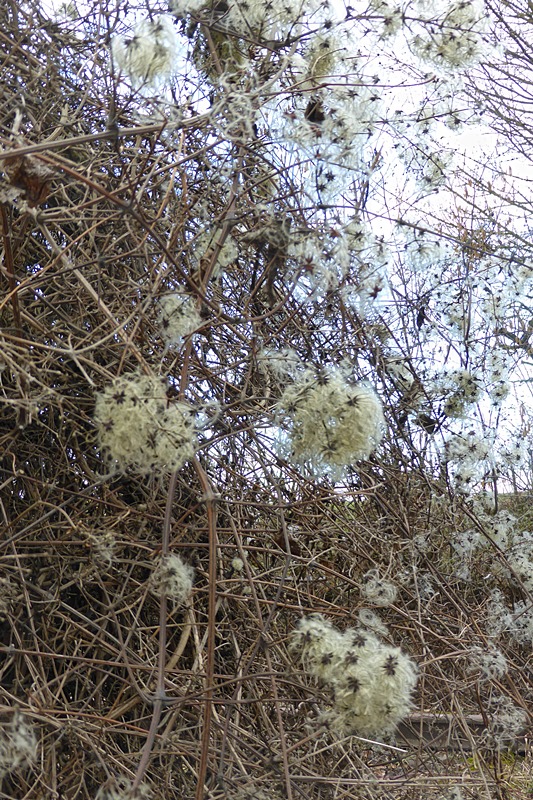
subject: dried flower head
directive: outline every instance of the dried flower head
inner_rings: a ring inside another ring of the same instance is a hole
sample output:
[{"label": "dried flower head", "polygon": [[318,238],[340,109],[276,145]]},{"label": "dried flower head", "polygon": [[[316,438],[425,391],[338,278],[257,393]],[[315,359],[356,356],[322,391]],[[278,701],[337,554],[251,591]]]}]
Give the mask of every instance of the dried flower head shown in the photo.
[{"label": "dried flower head", "polygon": [[278,405],[279,410],[289,419],[289,432],[292,449],[292,456],[296,462],[308,462],[336,468],[348,466],[369,456],[381,440],[384,420],[380,401],[373,389],[365,383],[353,383],[346,379],[340,369],[316,374],[308,370],[296,381],[285,389]]},{"label": "dried flower head", "polygon": [[158,325],[162,338],[167,346],[179,345],[184,338],[201,326],[202,320],[192,297],[179,291],[162,297],[159,301],[159,308]]},{"label": "dried flower head", "polygon": [[299,24],[304,12],[308,14],[316,10],[318,3],[314,0],[286,0],[280,3],[269,0],[255,0],[251,3],[247,0],[234,0],[228,4],[227,21],[230,28],[239,33],[248,35],[252,32],[265,40],[282,39],[290,33],[294,35],[299,29]]},{"label": "dried flower head", "polygon": [[117,542],[114,531],[106,528],[100,530],[82,529],[81,533],[86,537],[91,559],[96,567],[103,570],[109,569],[112,565]]},{"label": "dried flower head", "polygon": [[486,734],[487,743],[491,746],[500,749],[508,746],[510,742],[518,737],[524,730],[527,723],[528,715],[524,709],[516,706],[508,696],[502,696],[491,698],[488,709],[489,715],[489,724]]},{"label": "dried flower head", "polygon": [[97,427],[100,444],[113,469],[124,472],[129,469],[145,475],[153,470],[173,471],[182,467],[186,460],[193,456],[196,439],[191,408],[180,401],[168,406],[166,394],[166,384],[162,379],[152,376],[141,376],[136,374],[119,377],[97,395],[94,416]]},{"label": "dried flower head", "polygon": [[212,277],[216,278],[220,277],[224,270],[238,259],[239,255],[239,248],[234,238],[230,234],[226,237],[221,246],[219,232],[216,227],[213,232],[209,226],[195,237],[193,244],[192,242],[194,260],[200,265],[203,261],[213,262],[213,267]]},{"label": "dried flower head", "polygon": [[131,37],[119,36],[112,40],[112,54],[118,68],[130,78],[135,84],[156,84],[161,83],[171,77],[176,68],[176,63],[181,45],[171,17],[167,15],[161,15],[151,19],[146,19],[135,25]]},{"label": "dried flower head", "polygon": [[9,576],[4,577],[0,577],[0,621],[2,621],[8,617],[12,608],[13,603],[17,596],[17,591],[14,584],[10,580]]},{"label": "dried flower head", "polygon": [[471,649],[469,654],[470,670],[474,672],[479,672],[480,676],[480,680],[490,680],[502,678],[506,674],[508,668],[507,661],[503,653],[490,642],[483,646],[477,646]]},{"label": "dried flower head", "polygon": [[417,668],[413,661],[398,648],[388,646],[370,631],[348,629],[342,634],[318,614],[301,619],[292,636],[291,649],[298,654],[304,670],[322,682],[331,692],[334,699],[332,707],[323,715],[323,719],[340,734],[383,735],[392,732],[397,724],[409,711],[412,692],[417,682]]},{"label": "dried flower head", "polygon": [[507,629],[516,641],[533,648],[533,607],[529,601],[518,601],[514,607],[514,613],[510,613],[503,619],[507,624]]},{"label": "dried flower head", "polygon": [[125,777],[121,777],[117,778],[113,777],[108,780],[97,792],[95,800],[151,800],[153,793],[149,787],[141,784],[138,788],[134,789],[131,780]]},{"label": "dried flower head", "polygon": [[464,800],[464,796],[461,787],[457,785],[449,788],[447,793],[443,800]]},{"label": "dried flower head", "polygon": [[369,8],[376,14],[382,15],[382,27],[380,36],[381,40],[393,36],[402,28],[404,20],[402,6],[392,4],[387,0],[370,0]]},{"label": "dried flower head", "polygon": [[184,562],[178,554],[170,554],[160,559],[150,577],[150,587],[152,592],[158,596],[165,595],[170,599],[174,600],[178,605],[184,604],[191,595],[194,575],[194,569],[189,565]]},{"label": "dried flower head", "polygon": [[422,37],[416,37],[414,44],[417,51],[422,58],[429,59],[448,68],[460,68],[468,66],[480,58],[484,45],[483,33],[486,27],[487,14],[482,0],[459,0],[449,6],[437,30],[433,29],[432,35],[428,38]]},{"label": "dried flower head", "polygon": [[6,774],[28,762],[36,760],[37,738],[33,727],[28,717],[17,709],[13,715],[11,721],[0,726],[0,779]]},{"label": "dried flower head", "polygon": [[301,362],[297,352],[290,348],[286,347],[279,350],[263,348],[259,351],[257,358],[260,368],[277,379],[285,379],[294,374]]},{"label": "dried flower head", "polygon": [[533,534],[529,531],[523,531],[515,536],[511,546],[505,553],[507,565],[509,569],[509,578],[511,583],[521,585],[529,592],[533,592]]},{"label": "dried flower head", "polygon": [[365,599],[377,606],[388,606],[395,602],[397,595],[397,590],[396,586],[380,577],[378,570],[372,569],[367,572],[363,577],[363,584],[361,588],[361,593]]},{"label": "dried flower head", "polygon": [[466,370],[458,369],[450,372],[445,375],[442,382],[446,395],[443,409],[445,414],[449,417],[454,418],[462,418],[465,414],[466,408],[479,400],[482,394],[482,383],[479,377]]},{"label": "dried flower head", "polygon": [[387,636],[389,632],[387,627],[376,613],[372,609],[362,608],[358,614],[358,618],[361,625],[366,628],[381,636]]},{"label": "dried flower head", "polygon": [[201,10],[210,4],[205,0],[171,0],[170,7],[172,11],[176,16],[181,17],[185,16],[187,14],[198,14]]}]

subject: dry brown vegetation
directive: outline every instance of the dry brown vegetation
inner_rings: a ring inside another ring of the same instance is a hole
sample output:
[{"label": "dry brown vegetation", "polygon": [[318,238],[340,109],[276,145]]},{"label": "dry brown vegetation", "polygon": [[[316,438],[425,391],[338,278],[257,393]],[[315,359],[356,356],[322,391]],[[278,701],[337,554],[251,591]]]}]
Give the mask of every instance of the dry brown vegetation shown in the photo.
[{"label": "dry brown vegetation", "polygon": [[[141,784],[160,798],[310,798],[442,799],[459,786],[465,798],[520,800],[532,795],[527,739],[521,736],[502,750],[490,739],[491,697],[504,695],[529,714],[531,699],[531,649],[503,635],[498,644],[510,667],[503,677],[484,682],[471,666],[473,648],[486,648],[490,589],[500,588],[510,604],[529,595],[491,571],[490,547],[473,566],[470,582],[458,579],[452,539],[455,531],[482,525],[469,501],[452,493],[445,470],[436,471],[423,448],[429,434],[419,423],[407,424],[390,384],[380,385],[389,431],[380,454],[359,465],[342,484],[306,477],[276,453],[272,412],[283,386],[256,359],[260,347],[294,347],[310,364],[348,354],[371,363],[378,383],[386,353],[381,322],[363,320],[339,299],[314,310],[299,302],[280,272],[271,242],[241,236],[238,255],[219,280],[210,280],[235,213],[247,231],[259,226],[252,201],[263,162],[243,147],[241,183],[225,205],[200,118],[187,117],[173,130],[129,112],[130,96],[115,98],[101,41],[111,12],[84,39],[49,21],[37,6],[9,1],[0,12],[3,79],[0,100],[3,169],[1,218],[3,299],[0,305],[2,410],[0,601],[1,616],[0,719],[4,736],[17,708],[34,727],[37,738],[36,758],[3,776],[0,798],[111,799],[118,780]],[[289,636],[300,616],[320,612],[342,629],[358,625],[365,574],[373,568],[399,588],[394,605],[374,610],[388,629],[385,639],[400,646],[420,664],[420,680],[411,715],[393,741],[340,740],[320,724],[319,715],[332,699],[303,672],[289,649]],[[197,456],[175,476],[106,475],[93,423],[95,395],[115,377],[137,371],[169,376],[168,404],[181,397],[213,417],[201,434]],[[179,285],[196,298],[204,326],[179,349],[166,349],[158,329],[158,297]],[[151,592],[148,580],[161,550],[178,552],[196,571],[191,601],[179,609]],[[192,222],[198,203],[213,207],[213,242],[197,257],[198,229]],[[293,200],[292,217],[304,226],[306,211]],[[502,505],[518,503],[528,525],[528,508],[511,496]],[[224,413],[210,411],[214,399]]]}]

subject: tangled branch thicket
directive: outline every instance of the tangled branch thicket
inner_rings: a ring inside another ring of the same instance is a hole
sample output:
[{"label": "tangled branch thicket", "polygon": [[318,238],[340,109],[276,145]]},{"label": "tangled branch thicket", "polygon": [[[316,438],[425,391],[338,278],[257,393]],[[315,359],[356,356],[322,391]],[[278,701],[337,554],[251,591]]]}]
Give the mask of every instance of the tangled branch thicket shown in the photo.
[{"label": "tangled branch thicket", "polygon": [[[385,50],[402,24],[412,27],[412,53],[447,62],[451,70],[479,56],[488,37],[476,2],[410,20],[388,2],[374,2],[358,16],[322,4],[196,3],[138,9],[143,27],[106,2],[53,14],[37,1],[3,4],[1,18],[1,566],[0,797],[118,800],[126,798],[525,798],[532,785],[522,766],[531,702],[533,537],[526,493],[502,499],[495,490],[509,465],[518,463],[519,443],[492,441],[487,415],[502,420],[507,377],[529,351],[520,312],[531,272],[525,243],[506,274],[509,253],[525,232],[506,230],[480,200],[475,221],[458,201],[453,219],[426,198],[443,184],[445,160],[424,139],[430,124],[460,117],[448,104],[446,82],[408,64],[411,84],[444,86],[425,113],[391,111],[387,118],[385,80],[349,52],[347,25],[362,25],[367,41]],[[414,182],[406,205],[425,215],[423,224],[403,215],[397,174],[386,190],[396,153]],[[169,48],[187,48],[177,79]],[[386,238],[404,237],[394,256]]]}]

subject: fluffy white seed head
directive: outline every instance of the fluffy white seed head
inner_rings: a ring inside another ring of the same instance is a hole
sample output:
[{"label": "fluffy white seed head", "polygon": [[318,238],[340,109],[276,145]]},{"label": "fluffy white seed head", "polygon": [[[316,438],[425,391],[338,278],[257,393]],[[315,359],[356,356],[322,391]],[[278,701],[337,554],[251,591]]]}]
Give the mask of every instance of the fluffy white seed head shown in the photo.
[{"label": "fluffy white seed head", "polygon": [[316,0],[287,0],[281,2],[271,2],[271,0],[232,0],[228,5],[225,20],[229,27],[238,33],[248,35],[253,34],[266,40],[283,39],[290,33],[295,36],[301,28],[299,24],[302,17],[315,11],[319,4]]},{"label": "fluffy white seed head", "polygon": [[515,604],[512,614],[510,610],[505,618],[506,627],[516,641],[529,647],[533,647],[533,607],[529,601],[520,601]]},{"label": "fluffy white seed head", "polygon": [[505,553],[506,557],[506,562],[509,569],[509,575],[510,581],[513,585],[517,584],[523,586],[529,593],[533,592],[533,533],[527,531],[523,531],[517,534],[509,550]]},{"label": "fluffy white seed head", "polygon": [[152,19],[146,19],[136,24],[130,36],[119,36],[113,39],[111,47],[114,60],[119,70],[127,75],[134,84],[157,84],[162,83],[172,76],[175,70],[177,59],[181,45],[171,17],[167,15],[161,15]]},{"label": "fluffy white seed head", "polygon": [[533,606],[529,600],[516,602],[512,611],[505,602],[502,593],[498,590],[494,590],[491,594],[490,602],[487,608],[487,613],[485,625],[488,635],[495,638],[504,634],[510,636],[517,642],[530,648],[533,646]]},{"label": "fluffy white seed head", "polygon": [[219,233],[216,229],[214,233],[207,227],[205,230],[198,234],[193,243],[193,256],[197,264],[201,264],[203,260],[211,262],[215,258],[213,270],[213,278],[220,277],[224,270],[238,259],[239,255],[239,250],[236,242],[231,235],[227,236],[221,247]]},{"label": "fluffy white seed head", "polygon": [[490,641],[486,645],[473,647],[469,654],[469,663],[470,671],[479,673],[480,680],[488,680],[499,679],[503,677],[507,671],[508,667],[506,659],[502,652],[495,647]]},{"label": "fluffy white seed head", "polygon": [[361,589],[361,593],[366,600],[377,606],[387,606],[391,605],[395,602],[397,595],[397,587],[388,581],[380,577],[378,570],[372,569],[367,572],[363,577],[363,583]]},{"label": "fluffy white seed head", "polygon": [[460,418],[464,417],[467,408],[478,401],[482,394],[482,382],[478,377],[467,370],[457,369],[443,375],[442,384],[446,394],[443,408],[444,412],[448,417],[455,418]]},{"label": "fluffy white seed head", "polygon": [[389,632],[388,628],[378,615],[373,610],[366,608],[362,608],[358,613],[358,618],[361,625],[365,628],[372,631],[380,636],[388,636]]},{"label": "fluffy white seed head", "polygon": [[0,726],[0,779],[9,772],[35,760],[37,748],[37,738],[30,720],[25,714],[17,710],[13,715],[11,721]]},{"label": "fluffy white seed head", "polygon": [[344,647],[341,633],[335,629],[319,614],[313,614],[300,620],[292,634],[291,649],[299,654],[304,668],[316,677],[324,678],[328,681],[331,677],[333,653],[336,653],[336,659],[342,658]]},{"label": "fluffy white seed head", "polygon": [[191,595],[194,576],[194,569],[189,565],[184,562],[178,554],[170,554],[160,559],[150,577],[150,587],[153,593],[158,596],[165,595],[179,605],[184,604]]},{"label": "fluffy white seed head", "polygon": [[179,401],[168,406],[165,383],[160,377],[135,375],[120,376],[97,395],[94,414],[100,445],[112,469],[124,472],[130,469],[138,473],[147,474],[154,470],[173,471],[181,468],[187,459],[193,457],[196,440],[191,407]]},{"label": "fluffy white seed head", "polygon": [[448,789],[447,794],[443,796],[443,800],[464,800],[464,795],[460,786],[453,786]]},{"label": "fluffy white seed head", "polygon": [[124,777],[118,778],[112,777],[104,785],[100,787],[96,795],[95,800],[152,800],[153,796],[152,790],[147,786],[142,784],[134,790],[132,780]]},{"label": "fluffy white seed head", "polygon": [[160,297],[159,304],[158,326],[162,338],[167,346],[180,345],[183,339],[201,326],[202,320],[196,306],[193,298],[186,294],[178,292]]},{"label": "fluffy white seed head", "polygon": [[286,388],[278,404],[279,411],[288,418],[292,455],[296,462],[309,462],[313,464],[321,464],[335,468],[344,467],[369,457],[382,438],[384,419],[380,400],[372,388],[365,383],[353,383],[347,380],[339,369],[316,376],[312,371],[306,371],[299,379]]},{"label": "fluffy white seed head", "polygon": [[384,735],[390,733],[410,709],[411,695],[417,683],[417,668],[413,661],[399,649],[385,644],[371,632],[361,629],[348,629],[342,634],[318,614],[300,620],[292,636],[291,649],[298,655],[305,671],[322,682],[333,694],[333,705],[323,716],[324,721],[342,735],[355,734],[366,736]]},{"label": "fluffy white seed head", "polygon": [[172,11],[176,16],[181,17],[185,16],[187,14],[197,14],[203,10],[209,4],[208,0],[171,0],[170,7]]},{"label": "fluffy white seed head", "polygon": [[286,347],[279,350],[268,348],[262,348],[259,352],[257,356],[258,363],[260,368],[277,379],[286,379],[294,374],[301,362],[297,352],[290,348]]},{"label": "fluffy white seed head", "polygon": [[96,568],[103,570],[107,570],[112,566],[117,543],[114,530],[104,528],[99,530],[84,529],[82,532],[86,539],[92,561]]},{"label": "fluffy white seed head", "polygon": [[403,11],[400,5],[396,5],[388,0],[370,0],[369,7],[374,14],[382,15],[381,29],[380,38],[383,39],[394,36],[403,26]]},{"label": "fluffy white seed head", "polygon": [[485,735],[488,745],[500,749],[507,747],[511,741],[517,738],[523,732],[527,722],[528,716],[525,710],[517,706],[506,696],[499,696],[491,699],[488,709],[489,725]]},{"label": "fluffy white seed head", "polygon": [[420,56],[446,68],[463,68],[478,60],[483,52],[484,46],[483,32],[485,31],[487,18],[486,11],[482,0],[459,0],[450,5],[441,21],[438,29],[433,31],[429,37],[419,36],[415,38],[414,45]]},{"label": "fluffy white seed head", "polygon": [[17,596],[17,590],[14,584],[11,582],[9,577],[0,577],[0,621],[4,620],[9,616],[14,602]]},{"label": "fluffy white seed head", "polygon": [[454,434],[447,440],[445,447],[445,457],[447,461],[468,461],[472,462],[481,461],[487,458],[491,451],[492,443],[490,435],[484,436],[478,435],[475,430],[470,430],[464,433]]},{"label": "fluffy white seed head", "polygon": [[498,547],[504,551],[511,545],[515,538],[517,518],[510,512],[506,509],[500,509],[497,513],[483,520],[484,528],[487,535],[490,539],[496,543]]}]

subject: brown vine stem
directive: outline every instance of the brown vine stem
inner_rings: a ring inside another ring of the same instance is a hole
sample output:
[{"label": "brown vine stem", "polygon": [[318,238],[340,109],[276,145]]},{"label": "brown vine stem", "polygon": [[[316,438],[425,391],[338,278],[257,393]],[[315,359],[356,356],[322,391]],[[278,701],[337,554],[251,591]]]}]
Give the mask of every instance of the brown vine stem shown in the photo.
[{"label": "brown vine stem", "polygon": [[[279,606],[280,597],[286,582],[291,561],[289,540],[287,528],[283,513],[281,510],[280,517],[287,555],[276,595],[267,619],[263,621],[259,600],[253,586],[253,579],[240,538],[234,521],[230,516],[229,520],[241,558],[251,587],[257,615],[257,624],[260,634],[242,670],[242,675],[236,680],[236,687],[233,697],[233,702],[237,701],[239,690],[250,670],[258,650],[263,648],[268,668],[268,676],[271,682],[280,738],[280,746],[287,800],[293,800],[293,794],[289,766],[287,746],[280,706],[279,696],[275,679],[275,672],[269,651],[268,634],[274,615]],[[230,721],[229,714],[226,719],[219,761],[218,774],[222,775]]]},{"label": "brown vine stem", "polygon": [[4,257],[5,269],[7,277],[12,304],[14,322],[18,333],[23,338],[19,305],[17,291],[17,285],[15,276],[13,252],[12,248],[9,223],[5,205],[3,202],[0,206],[0,212],[2,224],[2,235],[4,246]]},{"label": "brown vine stem", "polygon": [[[0,160],[19,157],[54,150],[65,150],[70,147],[101,140],[112,140],[118,137],[124,138],[129,137],[146,136],[152,133],[160,133],[164,130],[185,129],[203,125],[208,122],[210,115],[206,113],[182,120],[178,123],[169,124],[168,122],[139,126],[119,128],[118,130],[107,130],[95,133],[68,138],[49,138],[42,142],[17,147],[0,152]],[[6,140],[4,147],[8,144]]]},{"label": "brown vine stem", "polygon": [[[152,719],[141,757],[132,786],[133,791],[137,790],[141,783],[147,770],[162,712],[163,704],[166,698],[165,687],[166,634],[167,630],[167,595],[162,591],[160,599],[159,632],[159,639],[156,688],[154,695]],[[178,478],[178,472],[174,472],[171,477],[168,491],[162,535],[162,546],[161,557],[165,558],[169,553],[171,519],[173,502]]]},{"label": "brown vine stem", "polygon": [[217,540],[216,517],[216,503],[217,499],[208,476],[199,461],[195,457],[194,464],[203,491],[206,504],[209,535],[209,576],[207,651],[205,701],[203,723],[202,744],[195,800],[202,800],[204,793],[207,772],[212,713],[214,673],[216,600],[216,581],[217,577],[216,564]]},{"label": "brown vine stem", "polygon": [[[11,299],[14,327],[17,334],[22,341],[24,339],[22,326],[17,283],[15,273],[15,268],[10,226],[5,204],[3,202],[0,206],[0,215],[2,226],[2,235],[4,251],[4,259],[5,271],[8,283],[9,291],[9,295]],[[19,411],[18,424],[21,428],[28,422],[27,413],[23,403]],[[20,380],[21,393],[25,394],[27,387],[27,378],[21,373]]]}]

